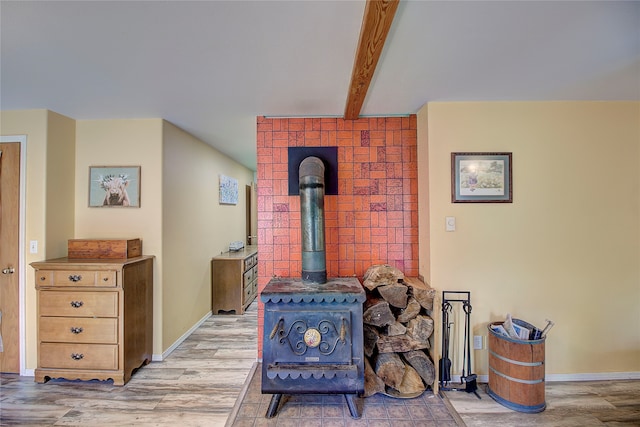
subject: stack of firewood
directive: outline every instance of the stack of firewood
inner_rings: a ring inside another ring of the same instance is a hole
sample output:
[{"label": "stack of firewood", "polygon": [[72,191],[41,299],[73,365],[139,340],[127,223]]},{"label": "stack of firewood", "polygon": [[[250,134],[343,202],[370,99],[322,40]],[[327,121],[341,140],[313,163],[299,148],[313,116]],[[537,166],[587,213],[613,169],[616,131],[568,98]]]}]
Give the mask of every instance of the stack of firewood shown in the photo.
[{"label": "stack of firewood", "polygon": [[416,278],[404,277],[403,272],[391,266],[385,264],[371,266],[365,274],[363,284],[366,289],[367,295],[363,314],[364,332],[365,374],[365,397],[380,393],[388,394],[400,397],[420,395],[428,386],[433,387],[435,379],[435,371],[433,362],[426,351],[430,348],[429,339],[433,333],[434,321],[428,314],[432,312],[435,290]]}]

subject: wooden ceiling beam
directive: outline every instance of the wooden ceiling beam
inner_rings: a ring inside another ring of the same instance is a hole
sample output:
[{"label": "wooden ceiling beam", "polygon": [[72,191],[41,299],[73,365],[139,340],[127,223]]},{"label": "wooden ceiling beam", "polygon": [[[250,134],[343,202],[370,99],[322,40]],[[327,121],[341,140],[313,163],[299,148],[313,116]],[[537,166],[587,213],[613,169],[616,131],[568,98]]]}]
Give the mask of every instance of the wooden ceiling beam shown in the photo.
[{"label": "wooden ceiling beam", "polygon": [[367,0],[351,79],[344,116],[345,119],[353,120],[358,118],[385,42],[400,0]]}]

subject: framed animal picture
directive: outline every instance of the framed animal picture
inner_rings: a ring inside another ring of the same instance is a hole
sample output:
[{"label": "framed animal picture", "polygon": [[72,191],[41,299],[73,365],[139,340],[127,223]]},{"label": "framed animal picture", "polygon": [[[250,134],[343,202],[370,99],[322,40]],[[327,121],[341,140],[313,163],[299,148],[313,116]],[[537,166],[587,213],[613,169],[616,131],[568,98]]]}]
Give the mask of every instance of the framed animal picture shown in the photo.
[{"label": "framed animal picture", "polygon": [[89,207],[140,207],[140,182],[141,166],[89,166]]}]

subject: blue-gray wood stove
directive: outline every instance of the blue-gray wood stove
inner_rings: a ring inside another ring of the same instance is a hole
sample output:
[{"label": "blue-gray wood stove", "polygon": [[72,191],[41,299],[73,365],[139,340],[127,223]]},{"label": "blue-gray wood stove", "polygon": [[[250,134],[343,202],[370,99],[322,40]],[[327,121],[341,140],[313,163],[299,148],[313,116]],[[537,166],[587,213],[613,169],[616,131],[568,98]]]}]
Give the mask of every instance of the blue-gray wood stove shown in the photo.
[{"label": "blue-gray wood stove", "polygon": [[301,205],[302,245],[302,278],[273,278],[261,292],[261,300],[264,304],[264,322],[262,380],[262,393],[273,394],[266,416],[272,418],[276,413],[283,394],[344,394],[352,417],[360,418],[356,397],[364,394],[364,364],[362,307],[366,297],[365,292],[357,278],[339,278],[327,279],[324,232],[324,188],[326,168],[322,159],[310,155],[299,164],[299,185]]},{"label": "blue-gray wood stove", "polygon": [[283,394],[344,394],[352,417],[360,418],[355,398],[364,394],[364,368],[362,306],[366,298],[364,290],[357,278],[340,278],[330,279],[324,284],[306,284],[300,279],[272,279],[261,293],[261,301],[265,304],[262,377],[262,392],[274,394],[266,417],[274,417]]}]

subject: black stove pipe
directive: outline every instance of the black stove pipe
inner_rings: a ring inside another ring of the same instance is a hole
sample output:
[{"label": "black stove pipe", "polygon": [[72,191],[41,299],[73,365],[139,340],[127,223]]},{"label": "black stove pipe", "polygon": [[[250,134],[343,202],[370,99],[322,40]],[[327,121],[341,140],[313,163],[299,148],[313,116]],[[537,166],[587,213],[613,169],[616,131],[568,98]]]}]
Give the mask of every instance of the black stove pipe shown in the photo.
[{"label": "black stove pipe", "polygon": [[322,160],[313,156],[304,159],[299,166],[299,189],[301,205],[302,251],[302,282],[307,283],[323,284],[327,282],[325,242],[324,211],[325,175],[325,168]]}]

